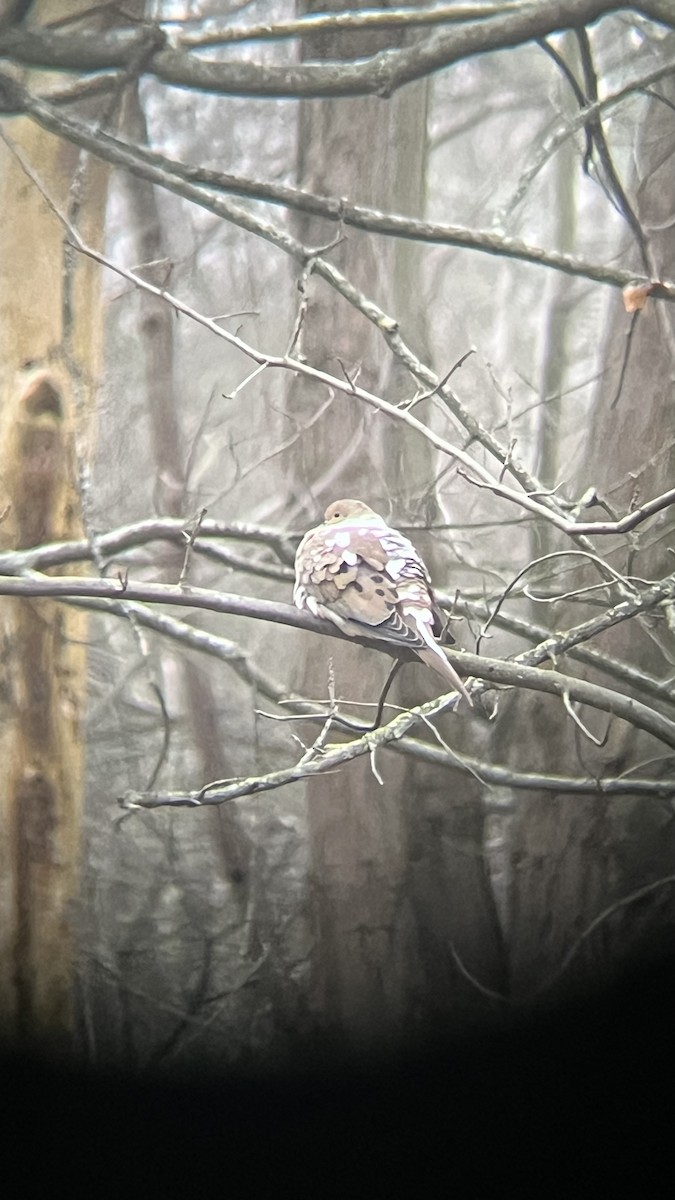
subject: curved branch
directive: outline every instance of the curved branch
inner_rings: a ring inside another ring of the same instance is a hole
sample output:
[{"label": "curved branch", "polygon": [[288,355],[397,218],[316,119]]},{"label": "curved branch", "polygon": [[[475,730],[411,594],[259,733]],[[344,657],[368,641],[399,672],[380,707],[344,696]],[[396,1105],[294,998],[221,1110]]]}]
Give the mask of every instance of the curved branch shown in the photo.
[{"label": "curved branch", "polygon": [[[362,62],[295,63],[282,66],[237,61],[217,62],[200,59],[180,49],[169,48],[166,36],[156,25],[130,29],[60,31],[14,26],[0,31],[0,55],[23,65],[88,73],[119,68],[153,75],[169,85],[222,95],[244,95],[280,98],[372,96],[390,97],[398,88],[479,54],[519,46],[563,30],[577,28],[628,6],[613,0],[545,0],[505,14],[463,25],[400,50],[385,50]],[[665,0],[643,0],[631,8],[669,27],[675,27],[672,5]]]},{"label": "curved branch", "polygon": [[510,766],[490,763],[462,754],[450,755],[440,747],[413,737],[406,737],[392,745],[392,749],[415,756],[433,764],[466,772],[486,786],[506,787],[523,790],[548,791],[561,794],[590,795],[649,795],[657,799],[668,799],[675,794],[675,782],[672,778],[660,779],[633,777],[581,777],[558,775],[550,773],[521,771]]},{"label": "curved branch", "polygon": [[[228,204],[219,191],[267,201],[300,210],[379,235],[467,249],[497,257],[511,258],[622,289],[635,285],[649,286],[651,298],[675,301],[675,282],[655,279],[538,247],[505,235],[385,213],[336,198],[319,196],[288,185],[270,184],[187,165],[145,148],[123,141],[104,131],[92,129],[80,122],[64,115],[48,102],[32,95],[7,76],[0,74],[0,97],[4,91],[13,110],[28,113],[44,128],[94,154],[180,196],[253,233],[266,238],[304,264],[312,256],[315,270],[353,302],[353,297],[337,284],[342,275],[318,255],[313,255],[287,234],[259,220],[247,211]],[[386,316],[379,312],[376,323]]]},{"label": "curved branch", "polygon": [[[258,666],[239,644],[176,619],[139,603],[106,599],[80,598],[75,604],[100,613],[126,617],[131,613],[138,624],[185,647],[206,653],[226,663],[241,679],[274,702],[284,706],[284,720],[300,719],[324,723],[328,715],[324,706],[297,695]],[[471,775],[484,785],[561,793],[600,795],[647,795],[661,800],[671,797],[675,789],[672,779],[643,778],[631,776],[572,777],[545,773],[520,771],[512,767],[489,763],[409,736],[404,737],[389,744],[392,750],[442,767],[459,770]],[[347,721],[340,718],[340,728],[360,730],[351,718]]]},{"label": "curved branch", "polygon": [[[127,810],[162,807],[199,807],[223,803],[278,788],[321,774],[334,771],[348,762],[399,740],[418,722],[428,723],[430,718],[455,705],[457,699],[453,694],[414,708],[398,715],[385,725],[345,744],[322,749],[315,757],[305,754],[301,761],[291,766],[261,776],[217,781],[197,791],[164,793],[143,793],[129,791],[119,798],[120,805]],[[596,686],[534,669],[517,668],[519,683],[574,698],[611,712],[646,730],[675,750],[675,725],[638,702]],[[513,664],[483,661],[482,665],[487,677],[513,682]],[[476,658],[466,654],[465,659]]]},{"label": "curved branch", "polygon": [[72,602],[77,606],[102,614],[125,618],[132,616],[135,623],[160,635],[168,638],[182,647],[204,653],[228,665],[246,683],[275,703],[291,704],[294,712],[304,716],[314,716],[322,710],[289,689],[261,668],[239,643],[197,627],[147,606],[133,601],[83,597]]},{"label": "curved branch", "polygon": [[[67,600],[83,597],[98,597],[167,604],[173,606],[196,608],[268,621],[365,645],[382,650],[381,640],[349,636],[327,621],[289,604],[236,595],[206,588],[116,579],[98,579],[79,576],[49,576],[30,571],[20,577],[0,576],[0,595],[26,596]],[[512,660],[514,664],[531,665],[534,655],[542,655],[540,662],[613,626],[675,598],[675,574],[653,584],[632,601],[624,601],[566,634],[554,635],[545,642]],[[481,670],[491,660],[462,651],[449,654],[451,661],[466,665],[467,671],[498,682],[512,683],[518,681],[512,676],[502,679]],[[387,642],[387,654],[412,662],[414,654]]]},{"label": "curved branch", "polygon": [[590,922],[568,950],[562,961],[535,991],[534,996],[538,996],[553,986],[566,971],[584,943],[593,933],[600,926],[615,913],[662,889],[675,883],[675,875],[670,874],[639,888],[608,906]]},{"label": "curved branch", "polygon": [[[196,627],[142,604],[108,599],[80,598],[76,604],[99,613],[126,617],[131,613],[138,624],[185,647],[208,654],[227,664],[245,682],[276,704],[284,704],[284,720],[300,719],[324,723],[328,714],[323,706],[293,693],[282,683],[260,668],[239,643]],[[519,789],[595,795],[647,795],[660,799],[670,798],[675,790],[672,779],[643,778],[632,776],[573,777],[544,773],[520,771],[512,767],[489,763],[406,735],[390,745],[391,750],[444,767],[467,772],[486,786],[506,786]],[[340,718],[340,728],[363,732],[352,719]]]},{"label": "curved branch", "polygon": [[642,590],[639,596],[632,599],[625,599],[600,614],[563,633],[555,633],[536,646],[520,655],[517,660],[526,663],[538,663],[546,660],[555,661],[557,657],[566,653],[572,648],[588,641],[617,624],[646,612],[675,597],[675,576],[669,576],[664,579]]},{"label": "curved branch", "polygon": [[[419,433],[440,451],[464,464],[473,474],[466,477],[471,484],[491,491],[496,495],[509,500],[552,523],[563,532],[576,536],[619,533],[634,528],[642,521],[675,501],[675,489],[647,503],[618,521],[602,522],[582,522],[564,517],[557,506],[551,509],[526,492],[519,492],[497,480],[491,473],[465,451],[442,438],[407,411],[356,385],[350,380],[330,375],[288,355],[280,356],[266,355],[256,350],[238,337],[170,295],[165,289],[154,286],[135,273],[114,263],[82,242],[75,230],[68,227],[76,249],[170,304],[237,348],[254,361],[266,367],[275,367],[301,374],[354,397],[406,424]],[[347,295],[352,290],[345,278],[326,261],[315,259],[316,269],[328,279],[341,281],[338,290]],[[397,333],[397,324],[381,314],[391,327],[390,332]],[[261,228],[261,236],[270,236],[270,240],[278,240],[268,234]],[[298,252],[285,246],[296,257]],[[65,219],[54,209],[60,221]],[[282,240],[289,243],[294,240],[287,237]],[[360,307],[365,309],[368,305],[364,302]]]},{"label": "curved branch", "polygon": [[[672,688],[667,681],[658,680],[627,664],[582,644],[619,621],[644,610],[643,596],[638,609],[613,609],[571,630],[553,633],[534,623],[506,614],[496,618],[499,624],[531,641],[537,639],[539,643],[521,654],[517,660],[532,666],[569,654],[597,670],[611,674],[626,686],[633,687],[667,703],[673,702]],[[10,551],[0,554],[0,572],[15,575],[77,561],[95,561],[160,538],[182,543],[185,535],[183,522],[171,517],[138,522],[100,535],[94,546],[86,540],[47,544],[21,551]],[[82,596],[76,603],[96,610],[124,615],[132,608],[139,623],[195,649],[204,651],[230,663],[241,677],[275,701],[294,699],[296,711],[322,713],[297,697],[292,696],[284,686],[261,671],[236,644],[132,602]],[[204,520],[200,526],[201,539],[230,537],[277,546],[280,536],[276,530],[260,526]],[[442,608],[476,616],[475,607],[437,589],[436,597]],[[280,547],[292,559],[294,542],[283,538]],[[275,568],[280,572],[289,572],[284,578],[291,578],[290,568]]]},{"label": "curved branch", "polygon": [[[581,522],[565,517],[563,505],[552,496],[544,495],[540,503],[530,493],[541,494],[541,489],[519,464],[509,462],[509,469],[524,489],[522,494],[506,486],[466,453],[438,436],[410,413],[354,385],[351,381],[331,376],[289,356],[271,356],[260,353],[239,338],[169,294],[165,289],[154,286],[134,272],[121,267],[87,245],[49,198],[29,167],[20,158],[23,167],[41,190],[52,210],[67,230],[74,246],[81,252],[174,307],[238,348],[260,366],[290,369],[356,397],[414,428],[438,449],[468,466],[472,472],[471,482],[519,505],[551,522],[564,532],[578,537],[627,531],[672,501],[675,491],[664,494],[616,522]],[[311,259],[314,270],[378,327],[393,351],[415,376],[438,387],[438,379],[421,365],[401,339],[396,322],[354,288],[344,276],[326,260],[310,252],[289,235],[220,197],[215,197],[206,207],[243,228],[270,241],[304,265]],[[182,182],[178,188],[166,183],[160,169],[138,159],[133,150],[126,149],[124,165],[161,186],[170,186],[186,198],[204,205],[204,196],[199,187]],[[455,415],[475,437],[506,465],[508,456],[489,433],[478,426],[470,414],[466,414],[451,392],[443,389],[441,394]],[[63,118],[46,104],[29,98],[31,114],[43,113],[40,122],[53,132],[62,133]],[[97,154],[100,137],[77,123],[66,122],[72,129],[77,124],[79,144]],[[675,283],[649,286],[655,295],[658,286],[675,299]]]},{"label": "curved branch", "polygon": [[[35,574],[22,578],[0,577],[0,594],[58,598],[64,600],[81,597],[106,597],[118,600],[156,602],[184,607],[199,608],[269,621],[360,644],[404,661],[416,660],[412,653],[392,644],[365,637],[350,638],[331,623],[288,605],[197,588],[151,583],[136,584],[77,577],[51,577]],[[481,694],[489,683],[526,688],[568,698],[613,714],[650,733],[669,746],[675,749],[675,724],[639,701],[595,684],[529,665],[533,651],[511,661],[491,660],[464,652],[449,652],[451,663],[466,675],[472,674],[485,682],[474,686],[474,694]],[[648,590],[635,611],[643,611],[664,599],[675,594],[675,577]],[[614,623],[627,617],[629,604],[616,605]],[[454,692],[449,701],[453,703],[459,698]],[[370,752],[370,744],[365,744],[364,752]]]},{"label": "curved branch", "polygon": [[[159,540],[185,545],[187,521],[176,518],[153,518],[132,523],[101,534],[92,539],[83,539],[43,544],[23,550],[0,552],[0,573],[19,575],[29,570],[42,569],[68,563],[105,560],[131,549]],[[201,541],[215,539],[228,539],[269,546],[286,565],[293,565],[296,546],[301,536],[299,531],[296,537],[281,534],[276,528],[240,522],[225,522],[205,518],[200,522],[198,535],[193,543],[197,549]]]},{"label": "curved branch", "polygon": [[[524,639],[529,643],[538,643],[525,653],[535,653],[539,644],[546,647],[545,657],[554,659],[565,654],[601,673],[609,674],[623,684],[664,703],[675,704],[672,684],[666,680],[661,680],[630,664],[609,655],[604,648],[601,652],[590,646],[574,641],[570,645],[570,638],[575,638],[580,627],[565,632],[553,633],[545,627],[529,619],[524,619],[502,611],[495,619],[495,625]],[[456,597],[435,588],[436,599],[442,609],[478,621],[485,619],[485,604]],[[599,630],[587,630],[586,638],[592,638]]]},{"label": "curved branch", "polygon": [[[262,354],[161,288],[154,286],[134,272],[121,267],[87,245],[49,198],[31,168],[22,159],[17,149],[13,148],[27,173],[41,190],[52,210],[65,227],[76,249],[143,289],[160,298],[238,348],[260,366],[289,369],[350,394],[410,425],[442,452],[462,462],[472,470],[470,482],[516,503],[551,522],[564,532],[581,538],[587,535],[621,532],[638,524],[657,505],[662,506],[670,494],[650,503],[650,510],[638,509],[620,522],[577,522],[564,516],[565,507],[552,496],[545,493],[540,503],[530,493],[541,494],[541,489],[520,464],[513,462],[488,432],[480,427],[446,388],[441,391],[442,397],[467,430],[500,459],[523,487],[523,494],[505,486],[466,453],[439,437],[411,414],[354,385],[351,381],[331,376],[289,356],[274,356]],[[201,188],[179,181],[179,185],[167,183],[161,170],[138,158],[135,151],[118,143],[115,158],[120,155],[128,169],[195,202],[272,243],[304,265],[311,261],[313,269],[371,321],[376,325],[395,354],[417,378],[439,387],[438,379],[420,363],[401,339],[396,322],[363,295],[329,262],[300,244],[287,233],[255,218],[252,214],[221,197],[214,197],[207,203]],[[49,106],[28,96],[19,89],[33,115],[50,131],[62,135],[64,119]],[[67,122],[72,131],[77,124],[77,143],[96,154],[108,141],[77,123]],[[649,284],[654,295],[659,288],[675,298],[675,284]],[[17,93],[18,85],[9,79],[10,89]]]},{"label": "curved branch", "polygon": [[294,20],[283,20],[257,25],[225,25],[218,27],[216,21],[208,18],[194,22],[198,28],[193,32],[185,28],[191,22],[166,19],[160,23],[165,26],[180,26],[172,40],[176,45],[188,48],[201,48],[255,40],[271,41],[310,36],[320,33],[353,32],[357,30],[407,30],[418,27],[481,20],[510,11],[519,11],[527,6],[525,0],[504,0],[500,5],[480,3],[467,4],[455,3],[428,8],[403,7],[396,9],[354,10],[324,13],[308,13]]}]

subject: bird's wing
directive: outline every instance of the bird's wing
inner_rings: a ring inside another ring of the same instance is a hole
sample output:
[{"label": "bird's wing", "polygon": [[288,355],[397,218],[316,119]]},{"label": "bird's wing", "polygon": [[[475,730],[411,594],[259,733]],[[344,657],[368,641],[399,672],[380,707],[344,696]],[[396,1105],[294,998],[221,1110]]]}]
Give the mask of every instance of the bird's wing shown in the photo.
[{"label": "bird's wing", "polygon": [[296,558],[296,581],[294,600],[298,606],[330,620],[352,637],[361,633],[411,649],[455,687],[472,703],[463,683],[433,639],[437,612],[426,568],[411,543],[399,533],[384,525],[380,528],[350,527],[343,521],[339,526],[318,528],[309,532],[300,544]]},{"label": "bird's wing", "polygon": [[[410,589],[414,587],[420,603],[424,603],[425,571],[411,544],[399,536],[393,543],[381,530],[343,524],[335,527],[322,527],[307,534],[300,545],[296,560],[296,603],[334,621],[349,633],[358,633],[358,626],[366,626],[371,635],[416,649],[424,646],[424,640],[417,629],[406,622],[399,608],[402,597],[399,590],[399,580],[406,600]],[[394,532],[383,526],[388,535]]]}]

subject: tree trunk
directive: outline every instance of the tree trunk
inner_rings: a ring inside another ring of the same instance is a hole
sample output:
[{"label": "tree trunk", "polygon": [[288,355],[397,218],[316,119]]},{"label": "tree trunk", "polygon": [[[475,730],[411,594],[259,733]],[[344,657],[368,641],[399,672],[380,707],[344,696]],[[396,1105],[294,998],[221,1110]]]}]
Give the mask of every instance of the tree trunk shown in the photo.
[{"label": "tree trunk", "polygon": [[[528,793],[519,797],[513,853],[519,867],[513,878],[513,984],[516,995],[529,995],[552,980],[559,990],[591,983],[620,967],[670,949],[675,908],[675,888],[669,880],[675,859],[675,830],[670,803],[650,797],[572,796]],[[579,494],[591,483],[613,512],[622,513],[672,485],[672,369],[675,334],[672,305],[651,302],[636,319],[627,314],[619,294],[609,301],[604,370],[569,487],[569,495]],[[617,720],[607,721],[585,709],[579,714],[596,736],[607,739],[597,747],[548,701],[528,705],[531,736],[546,755],[546,770],[559,771],[579,769],[586,775],[618,774],[637,762],[647,763],[663,753],[652,739]],[[643,114],[645,137],[637,140],[636,213],[652,245],[653,278],[672,278],[675,265],[668,194],[673,162],[672,85],[666,86],[666,103],[653,99]],[[663,679],[672,660],[672,637],[663,614],[622,623],[594,642],[595,647]],[[668,508],[644,530],[620,539],[596,539],[597,548],[619,572],[655,580],[673,571],[668,547],[673,518]],[[560,629],[581,620],[580,607],[560,606],[556,611]],[[599,580],[585,569],[583,575],[564,574],[565,588]],[[593,920],[616,905],[589,938],[578,940]],[[630,902],[630,895],[661,880],[664,885]],[[612,682],[620,691],[640,697],[633,684]],[[632,318],[634,325],[623,383],[619,390]],[[571,949],[576,951],[563,973],[558,971]],[[634,265],[641,270],[637,246]]]},{"label": "tree trunk", "polygon": [[[476,971],[491,980],[499,950],[494,908],[481,857],[483,811],[465,785],[450,793],[449,774],[408,765],[402,757],[387,755],[377,765],[384,783],[379,784],[373,765],[363,758],[338,774],[307,784],[315,944],[312,1007],[320,1026],[346,1038],[369,1043],[409,1035],[463,1005],[474,1006],[476,994],[461,977],[453,957],[455,942]],[[411,85],[391,97],[302,102],[299,129],[299,183],[307,189],[395,212],[423,215],[428,84]],[[305,488],[304,525],[316,524],[329,502],[348,495],[362,498],[396,524],[417,523],[420,511],[435,513],[435,460],[428,443],[346,396],[334,396],[329,417],[302,439],[295,459],[295,476]],[[390,355],[378,329],[322,282],[309,279],[307,317],[301,333],[301,350],[315,366],[346,372],[391,401],[415,395],[415,381]],[[407,243],[368,237],[351,229],[342,243],[327,252],[356,288],[399,321],[406,341],[427,361],[418,249]],[[375,705],[389,668],[384,657],[342,644],[334,650],[337,695]],[[377,35],[352,34],[304,40],[306,55],[351,58],[377,50]],[[306,658],[293,685],[307,696],[327,695],[328,651],[323,639],[314,646],[304,637]],[[418,703],[441,690],[423,666],[409,666],[392,702]],[[316,390],[297,380],[288,401],[300,425],[305,427],[317,402]],[[297,220],[301,241],[311,247],[328,243],[332,231],[313,218]],[[421,535],[418,545],[433,567],[432,542]]]},{"label": "tree trunk", "polygon": [[[7,125],[17,153],[4,143],[0,148],[0,254],[5,282],[0,300],[0,371],[2,503],[7,509],[0,534],[4,548],[26,548],[46,541],[82,536],[76,440],[84,437],[98,375],[100,340],[97,265],[67,250],[63,227],[22,166],[37,171],[41,185],[58,211],[74,221],[84,240],[99,246],[105,207],[107,169],[97,161],[83,161],[77,151],[21,117]],[[0,846],[0,1025],[9,1035],[60,1042],[68,1039],[72,1027],[73,915],[78,876],[83,765],[81,718],[85,684],[87,622],[83,614],[52,602],[3,601],[1,637],[5,648],[2,704],[0,822],[4,831]],[[88,7],[86,0],[33,4],[32,20],[64,18]],[[29,83],[43,86],[49,81],[32,75]]]}]

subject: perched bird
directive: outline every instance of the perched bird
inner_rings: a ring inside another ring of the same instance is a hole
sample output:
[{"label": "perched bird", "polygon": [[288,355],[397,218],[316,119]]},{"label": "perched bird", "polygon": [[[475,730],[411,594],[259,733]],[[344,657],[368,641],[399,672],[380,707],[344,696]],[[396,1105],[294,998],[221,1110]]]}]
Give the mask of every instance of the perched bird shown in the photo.
[{"label": "perched bird", "polygon": [[411,542],[364,503],[353,498],[332,503],[326,511],[324,523],[305,534],[296,554],[294,600],[297,607],[329,620],[350,636],[368,636],[410,648],[425,663],[434,669],[472,705],[472,700],[463,683],[434,639],[434,632],[440,630],[440,614],[435,602],[427,569]]}]

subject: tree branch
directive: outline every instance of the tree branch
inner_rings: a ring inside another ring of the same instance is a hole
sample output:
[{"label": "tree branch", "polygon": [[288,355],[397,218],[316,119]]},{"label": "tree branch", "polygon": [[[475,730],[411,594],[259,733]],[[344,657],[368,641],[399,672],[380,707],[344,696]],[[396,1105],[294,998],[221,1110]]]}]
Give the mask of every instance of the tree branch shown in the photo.
[{"label": "tree branch", "polygon": [[[195,22],[166,19],[160,23],[170,28],[178,26],[178,31],[172,38],[173,43],[186,49],[229,44],[255,40],[264,41],[314,36],[318,33],[352,32],[359,30],[406,30],[419,27],[481,20],[528,7],[524,0],[507,0],[502,3],[451,4],[428,8],[402,7],[397,9],[353,10],[305,15],[295,20],[281,20],[273,23],[245,25],[218,25],[216,20],[207,18]],[[192,33],[188,27],[192,24],[198,26]]]},{"label": "tree branch", "polygon": [[[53,543],[48,543],[22,550],[0,552],[0,572],[12,575],[21,574],[28,570],[42,569],[69,563],[110,559],[128,550],[159,540],[184,545],[187,521],[176,518],[155,518],[136,522],[99,534],[93,540],[83,539]],[[285,535],[275,528],[240,522],[224,522],[211,519],[203,519],[194,545],[198,548],[201,542],[216,539],[226,539],[267,546],[274,551],[284,564],[293,565],[297,543],[302,535]]]},{"label": "tree branch", "polygon": [[[540,645],[550,647],[550,639],[554,638],[556,649],[553,654],[554,658],[565,654],[591,668],[619,680],[624,686],[631,687],[664,703],[675,704],[675,696],[671,681],[660,680],[633,666],[608,654],[604,649],[600,651],[582,643],[570,644],[570,637],[575,638],[578,630],[588,628],[584,625],[568,631],[554,633],[530,619],[526,620],[502,611],[494,619],[494,624],[536,645],[524,653],[536,652]],[[485,604],[456,597],[435,588],[435,594],[438,604],[446,611],[464,615],[469,619],[484,620],[486,615]],[[595,636],[596,630],[588,633],[589,638]],[[590,624],[595,625],[597,617]]]},{"label": "tree branch", "polygon": [[487,763],[483,760],[462,754],[449,754],[441,748],[412,737],[405,737],[398,742],[392,744],[391,749],[412,755],[430,763],[452,769],[457,769],[474,776],[484,786],[507,787],[522,790],[548,791],[553,793],[583,795],[650,795],[658,799],[668,799],[675,794],[675,782],[673,778],[657,779],[624,776],[578,777],[536,772],[519,771],[513,767]]},{"label": "tree branch", "polygon": [[[148,583],[134,584],[77,577],[51,577],[34,575],[23,579],[0,577],[0,594],[58,598],[107,597],[118,600],[163,603],[256,618],[358,643],[405,661],[415,657],[410,651],[367,637],[349,638],[330,622],[316,618],[289,605],[215,592],[207,589]],[[530,662],[538,654],[540,662],[547,655],[546,644],[507,662],[488,659],[465,652],[449,653],[450,661],[466,675],[472,674],[485,682],[474,686],[474,694],[481,694],[490,683],[521,687],[566,697],[611,713],[645,730],[675,749],[675,724],[640,702],[595,684],[531,666]],[[640,601],[634,601],[638,612],[675,595],[675,576],[649,589]],[[614,610],[613,623],[628,618],[629,602],[624,602]]]},{"label": "tree branch", "polygon": [[667,886],[675,884],[675,875],[668,875],[663,877],[635,890],[628,895],[619,899],[607,907],[590,922],[568,950],[562,961],[535,991],[534,996],[538,996],[553,986],[565,972],[573,961],[584,942],[591,936],[593,932],[615,913]]},{"label": "tree branch", "polygon": [[[217,62],[200,59],[182,50],[169,48],[165,34],[155,25],[129,29],[59,31],[16,26],[0,29],[0,55],[27,66],[87,73],[115,69],[131,69],[141,61],[143,74],[151,74],[169,85],[217,94],[283,98],[340,97],[367,95],[391,96],[400,87],[474,56],[519,45],[591,23],[612,12],[627,8],[626,4],[610,0],[543,0],[504,14],[461,25],[451,31],[398,50],[387,49],[362,62],[295,63],[282,66],[237,61]],[[631,6],[634,11],[670,27],[675,27],[675,16],[669,0],[645,0]]]},{"label": "tree branch", "polygon": [[[441,438],[411,414],[344,379],[330,375],[288,355],[278,356],[265,355],[170,295],[165,289],[153,285],[134,272],[120,266],[84,243],[78,234],[49,198],[29,166],[22,161],[24,168],[41,190],[52,210],[67,230],[74,246],[80,251],[146,291],[162,299],[238,348],[259,365],[289,369],[353,396],[407,424],[416,430],[441,452],[448,454],[470,469],[469,482],[513,502],[553,523],[563,532],[577,536],[626,532],[673,500],[675,490],[668,492],[615,522],[571,522],[564,514],[564,506],[554,496],[545,494],[541,503],[526,492],[520,493],[506,486],[467,453]],[[207,207],[242,227],[268,240],[305,265],[311,259],[314,270],[330,283],[376,325],[395,348],[396,355],[414,358],[408,367],[429,383],[428,374],[400,340],[397,323],[355,289],[343,275],[327,261],[300,244],[289,235],[220,197],[215,197]],[[125,166],[164,186],[162,172],[145,162],[139,162],[133,152],[125,151],[131,157]],[[31,112],[45,114],[46,128],[59,133],[64,119],[43,103],[31,99]],[[97,154],[100,136],[79,126],[78,142]],[[174,190],[200,204],[204,202],[201,189],[182,181]],[[493,438],[481,429],[480,440],[492,449]],[[443,388],[446,403],[455,398]],[[675,284],[661,285],[672,291],[675,297]],[[505,452],[501,449],[501,459],[506,462]]]},{"label": "tree branch", "polygon": [[[315,757],[304,755],[301,761],[289,767],[260,776],[220,781],[196,791],[164,793],[142,793],[130,790],[118,799],[124,809],[171,807],[197,807],[223,803],[285,786],[327,772],[331,772],[358,757],[369,754],[400,739],[419,721],[427,722],[457,702],[454,694],[414,708],[398,715],[385,725],[345,744],[322,749]],[[587,703],[621,717],[675,749],[675,724],[638,702],[584,681],[576,681],[553,673],[518,667],[518,683]],[[486,676],[501,682],[508,679],[513,682],[512,670],[515,665],[483,660],[482,667]],[[476,658],[467,654],[466,659]]]},{"label": "tree branch", "polygon": [[[444,223],[428,222],[368,208],[341,199],[319,196],[288,185],[271,184],[186,165],[150,150],[121,140],[102,130],[93,130],[77,120],[67,117],[46,101],[32,95],[6,76],[0,74],[0,98],[4,85],[11,109],[28,113],[45,129],[76,144],[106,161],[111,162],[271,241],[305,263],[311,253],[279,230],[276,237],[271,236],[273,227],[255,219],[249,212],[230,205],[217,195],[217,191],[258,199],[304,211],[372,233],[433,244],[444,244],[502,257],[511,258],[622,289],[632,285],[649,285],[652,299],[675,301],[675,282],[654,279],[537,247],[492,231],[478,231]],[[321,257],[312,255],[317,273],[323,274]],[[331,265],[329,282],[335,283],[338,273]]]},{"label": "tree branch", "polygon": [[[245,682],[274,702],[284,706],[284,720],[298,719],[325,722],[327,714],[323,706],[295,694],[259,667],[240,645],[230,640],[195,627],[139,603],[98,598],[80,598],[75,604],[100,613],[126,617],[131,613],[135,622],[188,648],[213,656],[225,663]],[[460,770],[473,776],[483,785],[578,794],[611,795],[650,795],[656,798],[669,798],[675,789],[672,779],[646,779],[630,776],[587,778],[563,776],[545,773],[519,771],[513,768],[490,763],[406,736],[390,744],[390,749],[439,766]],[[336,712],[336,719],[341,729],[368,732],[361,724]]]},{"label": "tree branch", "polygon": [[[298,719],[324,722],[327,715],[324,706],[299,696],[259,667],[238,643],[190,625],[139,603],[106,599],[80,598],[76,604],[99,613],[127,617],[131,613],[136,623],[187,648],[210,655],[227,664],[246,683],[275,703],[283,705],[286,720]],[[469,773],[485,785],[578,794],[617,795],[645,794],[658,798],[669,798],[675,789],[672,779],[650,779],[630,776],[587,778],[523,771],[478,759],[406,736],[390,744],[390,749],[433,764]],[[341,729],[366,732],[362,724],[337,712],[336,719]],[[602,666],[602,656],[598,654],[597,658]]]},{"label": "tree branch", "polygon": [[275,703],[292,704],[294,711],[301,715],[314,715],[322,710],[293,692],[257,665],[253,658],[237,642],[198,628],[140,603],[104,598],[82,597],[70,602],[78,606],[106,615],[127,618],[131,615],[135,623],[160,635],[169,638],[183,648],[205,653],[228,665],[246,683]]},{"label": "tree branch", "polygon": [[[583,644],[620,621],[648,611],[668,598],[668,579],[658,583],[655,598],[643,593],[570,630],[552,633],[540,624],[501,612],[491,618],[499,626],[537,643],[518,657],[533,666],[569,654],[596,670],[608,673],[628,686],[643,690],[662,702],[673,702],[671,683],[652,678],[637,668]],[[0,553],[0,573],[15,576],[76,562],[101,561],[160,539],[183,543],[185,523],[172,517],[138,522],[101,534],[95,540],[95,545],[86,539],[46,544],[25,550]],[[230,538],[268,545],[278,551],[284,562],[292,562],[300,534],[283,536],[274,528],[241,523],[226,523],[204,518],[194,548],[199,551],[212,538]],[[178,622],[175,636],[221,657],[218,647],[222,639],[214,638],[214,648],[209,640],[214,636]],[[442,608],[482,619],[485,615],[483,607],[436,589],[436,598]],[[143,608],[141,623],[171,634],[172,628],[159,629],[157,623],[168,619]],[[280,685],[271,691],[263,687],[266,694],[276,699],[288,695]],[[288,582],[292,580],[291,568],[276,568]],[[222,658],[235,657],[229,648]],[[105,600],[105,611],[115,601]],[[220,591],[205,594],[221,597]]]}]

